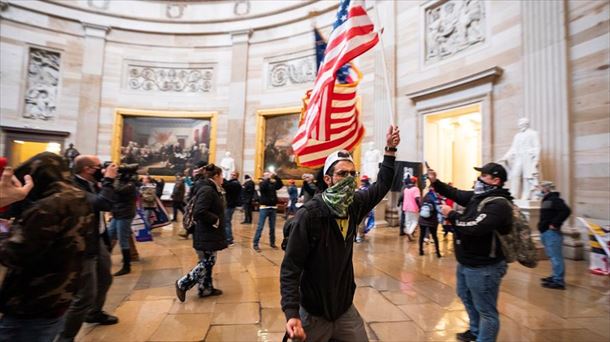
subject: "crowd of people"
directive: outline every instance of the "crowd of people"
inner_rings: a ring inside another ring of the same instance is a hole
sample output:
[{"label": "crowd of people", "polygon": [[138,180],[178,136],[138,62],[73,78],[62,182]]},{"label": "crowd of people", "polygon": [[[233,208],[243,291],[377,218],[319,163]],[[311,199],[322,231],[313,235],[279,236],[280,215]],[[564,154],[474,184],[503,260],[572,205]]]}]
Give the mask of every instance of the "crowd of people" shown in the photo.
[{"label": "crowd of people", "polygon": [[[8,268],[0,292],[0,341],[73,341],[84,322],[105,325],[118,324],[120,319],[104,311],[105,298],[113,279],[110,256],[113,247],[118,243],[122,257],[122,267],[114,276],[130,274],[133,255],[132,223],[139,214],[147,227],[152,226],[163,185],[147,176],[140,179],[134,174],[122,171],[115,164],[103,165],[97,155],[76,156],[71,171],[60,156],[47,152],[35,156],[15,169],[5,168],[0,181],[0,205],[3,219],[11,219],[9,228],[0,235],[0,262]],[[386,136],[385,154],[374,183],[366,176],[360,177],[361,185],[357,190],[358,172],[349,151],[337,151],[329,155],[317,176],[305,173],[300,193],[294,181],[288,181],[289,204],[285,210],[291,224],[280,272],[281,307],[286,317],[286,337],[301,341],[366,340],[365,324],[353,303],[356,288],[352,260],[354,243],[363,241],[365,234],[375,225],[374,208],[390,191],[394,177],[395,156],[400,140],[399,129],[390,126]],[[415,241],[414,233],[419,225],[419,254],[424,255],[423,242],[428,236],[433,240],[437,257],[441,257],[436,228],[442,224],[445,235],[452,232],[457,263],[457,294],[463,303],[469,318],[469,329],[455,337],[461,341],[495,341],[500,328],[497,300],[501,281],[508,268],[504,249],[497,236],[508,234],[513,228],[512,196],[505,186],[507,171],[499,164],[489,163],[476,169],[480,173],[472,190],[460,190],[439,180],[434,170],[427,169],[428,191],[422,196],[415,177],[406,177],[398,205],[401,210],[399,234]],[[176,295],[181,302],[185,301],[187,291],[197,285],[199,297],[220,296],[224,292],[213,284],[213,269],[219,252],[234,244],[232,222],[236,208],[243,206],[244,224],[252,224],[254,202],[258,204],[259,215],[251,247],[259,253],[266,220],[269,228],[268,247],[276,249],[275,225],[279,201],[277,192],[285,185],[283,180],[272,172],[265,172],[256,187],[251,177],[245,174],[243,185],[236,170],[225,180],[221,167],[199,160],[194,163],[192,174],[177,174],[171,197],[174,222],[182,212],[184,222],[191,214],[193,223],[182,236],[192,235],[192,244],[199,260],[189,272],[175,281]],[[571,212],[550,182],[542,182],[539,188],[542,204],[539,228],[545,248],[551,259],[553,274],[542,279],[542,286],[553,289],[565,289],[563,258],[561,254],[561,226]],[[111,213],[112,219],[106,224],[106,213]]]}]

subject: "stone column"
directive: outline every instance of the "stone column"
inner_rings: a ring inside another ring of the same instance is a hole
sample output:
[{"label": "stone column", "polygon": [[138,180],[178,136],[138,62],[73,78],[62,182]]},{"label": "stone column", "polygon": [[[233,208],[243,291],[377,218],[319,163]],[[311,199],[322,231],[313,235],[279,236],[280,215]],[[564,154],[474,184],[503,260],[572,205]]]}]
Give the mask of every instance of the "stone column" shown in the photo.
[{"label": "stone column", "polygon": [[[231,80],[229,98],[228,120],[227,120],[230,133],[231,144],[227,143],[227,151],[231,152],[236,164],[236,169],[241,173],[243,172],[244,148],[244,131],[246,100],[249,41],[251,31],[232,32],[232,41]],[[221,159],[224,155],[224,151],[219,151],[217,159]]]},{"label": "stone column", "polygon": [[[523,115],[530,119],[531,127],[540,133],[541,147],[540,163],[541,167],[541,178],[554,181],[567,203],[572,205],[571,188],[570,138],[568,96],[568,74],[566,28],[567,24],[564,1],[524,1],[522,3],[524,86],[524,102]],[[566,237],[564,244],[569,250],[565,257],[577,258],[582,255],[582,242],[574,230],[566,224],[564,228]]]},{"label": "stone column", "polygon": [[101,94],[105,49],[105,38],[109,29],[108,27],[84,23],[85,39],[83,52],[81,85],[80,86],[79,109],[76,134],[75,147],[83,154],[98,154],[97,143],[100,109],[101,103]]}]

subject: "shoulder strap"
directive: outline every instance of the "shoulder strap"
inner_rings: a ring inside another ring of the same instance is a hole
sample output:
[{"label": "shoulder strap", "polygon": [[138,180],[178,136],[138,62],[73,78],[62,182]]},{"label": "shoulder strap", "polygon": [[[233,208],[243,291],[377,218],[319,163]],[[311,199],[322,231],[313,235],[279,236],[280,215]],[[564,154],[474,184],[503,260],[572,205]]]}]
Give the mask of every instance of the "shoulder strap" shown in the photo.
[{"label": "shoulder strap", "polygon": [[511,207],[511,209],[513,205],[511,201],[504,197],[498,196],[494,196],[492,197],[488,197],[482,200],[477,207],[477,212],[480,212],[486,204],[495,200],[500,199],[506,201]]}]

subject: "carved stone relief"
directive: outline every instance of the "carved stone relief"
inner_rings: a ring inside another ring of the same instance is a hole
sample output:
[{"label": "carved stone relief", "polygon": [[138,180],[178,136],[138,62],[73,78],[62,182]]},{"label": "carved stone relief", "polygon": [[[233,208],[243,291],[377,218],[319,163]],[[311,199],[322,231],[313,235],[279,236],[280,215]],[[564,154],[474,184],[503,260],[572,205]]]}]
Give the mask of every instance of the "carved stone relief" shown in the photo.
[{"label": "carved stone relief", "polygon": [[243,16],[249,14],[250,10],[250,1],[248,0],[236,0],[234,6],[234,14],[237,16]]},{"label": "carved stone relief", "polygon": [[27,80],[27,86],[25,96],[25,108],[23,114],[24,118],[48,120],[55,116],[60,70],[60,54],[56,52],[30,47]]},{"label": "carved stone relief", "polygon": [[167,4],[166,7],[166,17],[172,19],[178,19],[182,17],[184,13],[184,9],[188,6],[185,4],[175,3],[177,4]]},{"label": "carved stone relief", "polygon": [[153,92],[157,91],[166,92],[199,93],[206,93],[212,91],[214,75],[214,68],[211,66],[188,68],[174,67],[167,67],[127,64],[127,88],[134,90]]},{"label": "carved stone relief", "polygon": [[473,46],[483,43],[486,37],[485,25],[486,15],[483,1],[479,0],[447,0],[437,2],[433,5],[425,9],[425,58],[426,62],[433,62],[446,59],[456,54]]},{"label": "carved stone relief", "polygon": [[313,82],[316,76],[316,66],[315,55],[286,60],[271,62],[268,65],[268,88],[277,88],[292,85],[298,85]]}]

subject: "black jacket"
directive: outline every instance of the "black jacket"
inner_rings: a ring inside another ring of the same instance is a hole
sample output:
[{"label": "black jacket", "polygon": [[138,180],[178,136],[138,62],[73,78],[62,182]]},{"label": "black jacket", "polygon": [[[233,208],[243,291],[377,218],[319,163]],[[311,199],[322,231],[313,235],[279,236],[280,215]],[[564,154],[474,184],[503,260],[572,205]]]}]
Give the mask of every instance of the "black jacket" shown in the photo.
[{"label": "black jacket", "polygon": [[453,211],[449,213],[448,218],[454,225],[455,229],[454,242],[454,249],[458,262],[467,266],[474,267],[494,264],[505,259],[500,243],[495,242],[496,248],[495,257],[491,257],[492,239],[496,239],[494,231],[498,231],[502,235],[509,233],[512,228],[512,209],[506,201],[502,200],[493,201],[485,205],[479,214],[477,210],[478,205],[486,197],[504,197],[512,201],[512,197],[507,189],[501,188],[495,189],[483,194],[475,195],[473,191],[461,191],[437,180],[433,185],[436,192],[441,195],[453,200],[459,205],[465,207],[463,214]]},{"label": "black jacket", "polygon": [[271,178],[262,180],[259,185],[260,196],[259,201],[261,205],[271,206],[275,206],[278,202],[277,195],[277,191],[283,187],[283,183],[281,179],[276,175],[273,176],[274,182],[271,181]]},{"label": "black jacket", "polygon": [[[341,233],[335,218],[319,194],[297,211],[295,218],[296,223],[290,234],[280,273],[281,297],[281,305],[287,319],[299,317],[299,305],[303,306],[311,315],[323,317],[328,320],[334,321],[351,307],[356,287],[352,261],[354,237],[357,231],[357,226],[383,198],[391,188],[394,172],[394,157],[385,156],[378,175],[378,180],[366,190],[357,191],[354,196],[354,200],[348,209],[349,223],[346,239]],[[310,243],[314,234],[317,239],[315,244]]]},{"label": "black jacket", "polygon": [[541,206],[540,220],[538,226],[539,231],[543,233],[548,230],[550,225],[553,225],[559,231],[564,221],[571,215],[571,210],[560,197],[560,192],[550,192],[544,196]]},{"label": "black jacket", "polygon": [[179,180],[175,182],[175,183],[171,196],[172,201],[181,203],[184,202],[185,192],[185,185],[183,180]]},{"label": "black jacket", "polygon": [[[94,214],[94,218],[87,232],[86,239],[85,257],[93,257],[99,255],[99,242],[100,237],[109,240],[106,232],[100,235],[99,231],[101,216],[101,211],[111,211],[115,198],[113,183],[113,179],[107,178],[103,178],[100,190],[86,180],[79,177],[75,176],[74,181],[78,187],[87,192],[87,200],[91,206]],[[104,241],[107,243],[110,241]]]},{"label": "black jacket", "polygon": [[112,212],[113,218],[120,219],[132,219],[135,217],[136,209],[136,203],[137,191],[135,183],[130,181],[128,182],[122,182],[120,181],[115,183],[114,189],[116,200],[112,208]]},{"label": "black jacket", "polygon": [[242,190],[242,201],[244,204],[248,204],[254,199],[255,193],[255,187],[254,182],[250,179],[249,179],[243,183]]},{"label": "black jacket", "polygon": [[223,185],[222,185],[225,190],[227,208],[235,208],[241,205],[241,194],[242,188],[240,182],[236,179],[231,180],[224,180]]},{"label": "black jacket", "polygon": [[210,179],[202,179],[196,195],[197,199],[194,206],[193,216],[196,222],[195,229],[193,235],[193,248],[197,250],[206,251],[215,251],[225,249],[228,245],[226,240],[224,224],[224,212],[225,206],[223,197],[221,192],[219,192],[215,184]]}]

